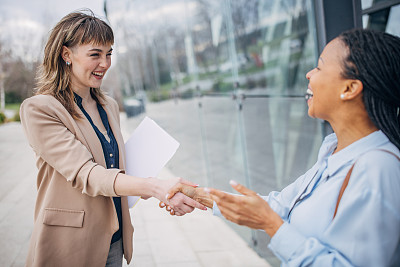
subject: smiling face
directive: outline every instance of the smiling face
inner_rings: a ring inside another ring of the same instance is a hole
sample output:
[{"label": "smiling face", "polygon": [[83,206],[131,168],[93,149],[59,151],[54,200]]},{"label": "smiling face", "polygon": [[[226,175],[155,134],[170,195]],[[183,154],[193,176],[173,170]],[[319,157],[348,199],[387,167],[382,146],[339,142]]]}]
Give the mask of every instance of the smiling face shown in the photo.
[{"label": "smiling face", "polygon": [[103,77],[111,65],[111,54],[112,50],[111,45],[82,44],[76,46],[71,49],[64,47],[64,60],[71,62],[71,86],[74,91],[78,91],[93,88],[99,88],[101,85]]},{"label": "smiling face", "polygon": [[318,118],[329,121],[333,119],[338,108],[341,102],[340,94],[343,92],[347,85],[347,80],[342,77],[342,63],[346,55],[347,48],[345,46],[339,39],[335,39],[326,45],[318,61],[318,66],[307,73],[306,77],[309,81],[307,92],[313,96],[307,101],[309,107],[308,111],[309,117]]}]

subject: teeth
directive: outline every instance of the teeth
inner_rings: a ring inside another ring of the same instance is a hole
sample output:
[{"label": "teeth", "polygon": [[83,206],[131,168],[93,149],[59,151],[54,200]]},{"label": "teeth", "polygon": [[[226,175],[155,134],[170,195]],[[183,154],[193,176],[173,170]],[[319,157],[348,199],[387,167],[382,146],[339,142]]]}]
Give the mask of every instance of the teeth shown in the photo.
[{"label": "teeth", "polygon": [[305,95],[305,99],[308,100],[312,98],[313,96],[313,92],[308,88]]},{"label": "teeth", "polygon": [[105,74],[102,72],[92,72],[94,75],[98,76],[102,76]]}]

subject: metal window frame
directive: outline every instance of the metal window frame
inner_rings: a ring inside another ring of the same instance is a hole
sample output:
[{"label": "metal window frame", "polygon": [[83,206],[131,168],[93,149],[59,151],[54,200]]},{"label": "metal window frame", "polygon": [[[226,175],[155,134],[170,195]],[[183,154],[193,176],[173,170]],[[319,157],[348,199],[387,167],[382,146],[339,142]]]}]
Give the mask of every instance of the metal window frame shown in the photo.
[{"label": "metal window frame", "polygon": [[400,4],[400,0],[387,0],[387,1],[375,3],[376,4],[372,4],[372,6],[363,10],[361,15],[366,15],[380,11],[391,7]]},{"label": "metal window frame", "polygon": [[[326,44],[337,36],[342,32],[354,28],[362,28],[362,19],[361,0],[337,0],[333,1],[327,0],[313,0],[316,23],[317,40],[318,48],[318,52],[321,53]],[[400,2],[400,0],[396,0],[394,1]]]}]

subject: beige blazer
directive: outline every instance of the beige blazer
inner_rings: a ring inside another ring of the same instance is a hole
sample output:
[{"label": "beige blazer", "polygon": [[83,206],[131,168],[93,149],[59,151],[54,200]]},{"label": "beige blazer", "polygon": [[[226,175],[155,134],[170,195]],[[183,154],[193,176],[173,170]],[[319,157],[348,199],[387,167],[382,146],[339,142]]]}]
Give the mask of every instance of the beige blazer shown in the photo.
[{"label": "beige blazer", "polygon": [[[114,189],[114,183],[118,173],[123,172],[125,155],[124,144],[119,125],[119,110],[116,101],[107,96],[104,107],[107,114],[109,122],[119,147],[119,160],[121,169],[106,169],[106,165],[101,144],[91,125],[79,108],[75,106],[82,118],[78,120],[73,119],[61,103],[51,96],[47,95],[39,95],[27,99],[22,103],[20,111],[22,125],[29,142],[36,155],[38,171],[37,180],[37,197],[34,216],[34,227],[31,238],[26,266],[69,266],[105,266],[113,233],[118,229],[118,220],[112,196],[116,196]],[[132,243],[133,231],[126,197],[121,197],[122,208],[124,256],[129,264],[132,257]]]}]

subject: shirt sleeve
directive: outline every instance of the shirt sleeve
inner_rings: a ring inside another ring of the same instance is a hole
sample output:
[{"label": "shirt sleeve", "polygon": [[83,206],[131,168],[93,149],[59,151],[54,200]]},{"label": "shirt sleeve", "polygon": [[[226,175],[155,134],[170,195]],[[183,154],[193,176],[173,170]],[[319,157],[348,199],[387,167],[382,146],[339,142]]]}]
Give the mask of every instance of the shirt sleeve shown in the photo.
[{"label": "shirt sleeve", "polygon": [[68,119],[65,111],[59,112],[55,103],[49,103],[51,96],[37,96],[24,101],[21,106],[21,122],[29,143],[38,157],[38,163],[39,173],[46,170],[42,169],[45,163],[48,164],[63,176],[70,182],[72,186],[79,189],[85,194],[92,196],[104,195],[105,196],[116,196],[114,189],[115,177],[122,171],[117,169],[107,169],[100,165],[94,162],[93,156],[68,128],[66,123],[72,128],[72,119]]},{"label": "shirt sleeve", "polygon": [[356,164],[347,187],[339,205],[338,213],[321,237],[309,237],[302,235],[300,231],[288,223],[284,223],[271,240],[269,247],[281,260],[284,266],[392,266],[398,266],[399,244],[400,238],[400,197],[398,193],[400,189],[400,164],[394,156],[381,152],[374,152],[375,156],[370,154],[367,158],[361,158]]}]

